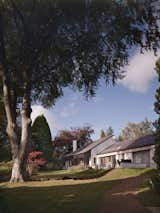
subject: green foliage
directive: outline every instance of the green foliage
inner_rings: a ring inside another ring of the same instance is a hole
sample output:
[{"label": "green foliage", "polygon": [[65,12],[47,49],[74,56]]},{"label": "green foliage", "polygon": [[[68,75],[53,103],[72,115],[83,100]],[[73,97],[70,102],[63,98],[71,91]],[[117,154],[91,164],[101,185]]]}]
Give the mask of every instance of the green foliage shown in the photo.
[{"label": "green foliage", "polygon": [[[86,97],[95,95],[98,86],[101,79],[104,79],[108,84],[111,80],[113,84],[124,76],[124,72],[120,69],[128,63],[129,51],[132,46],[138,46],[142,50],[154,50],[155,52],[160,45],[160,35],[157,20],[159,12],[156,6],[156,2],[148,0],[136,1],[110,1],[96,0],[90,1],[78,0],[80,1],[40,0],[5,0],[0,2],[0,69],[0,76],[2,73],[3,78],[9,89],[9,96],[11,96],[12,102],[17,101],[10,105],[17,106],[21,109],[25,108],[22,99],[27,92],[27,106],[25,110],[29,116],[31,102],[36,100],[46,106],[50,106],[54,104],[57,99],[63,95],[63,89],[69,86],[84,93]],[[12,107],[12,112],[15,116],[16,107]]]},{"label": "green foliage", "polygon": [[49,161],[51,161],[53,152],[53,148],[52,143],[51,134],[49,126],[45,117],[42,115],[43,116],[38,116],[35,120],[32,127],[32,139],[33,147],[35,150],[43,152],[45,158]]},{"label": "green foliage", "polygon": [[87,125],[83,127],[81,127],[73,128],[72,126],[71,130],[63,130],[59,131],[58,135],[55,138],[54,142],[55,146],[63,147],[66,146],[66,149],[68,145],[69,147],[67,148],[71,149],[71,152],[73,149],[72,144],[74,139],[75,140],[77,141],[77,147],[79,148],[83,146],[87,143],[92,142],[91,136],[94,132],[94,130],[90,127],[92,126]]},{"label": "green foliage", "polygon": [[106,136],[104,130],[101,130],[100,137],[100,138],[104,138]]},{"label": "green foliage", "polygon": [[[45,105],[52,105],[58,97],[63,96],[63,87],[70,86],[84,92],[86,96],[91,96],[95,94],[100,79],[104,78],[107,83],[111,80],[114,84],[118,78],[122,78],[124,74],[121,68],[127,64],[129,55],[128,50],[134,45],[140,46],[142,50],[151,49],[156,50],[159,46],[159,29],[157,26],[157,14],[156,5],[149,0],[135,1],[104,1],[94,0],[87,3],[83,0],[76,1],[69,1],[49,0],[43,1],[14,0],[10,1],[0,1],[1,23],[1,29],[5,42],[1,36],[0,41],[0,63],[7,66],[8,81],[10,82],[10,89],[16,90],[18,97],[22,96],[24,83],[22,74],[22,70],[25,69],[30,80],[29,82],[32,96],[32,100],[37,100]],[[5,64],[3,58],[3,45],[5,45]],[[21,102],[19,97],[18,101]]]},{"label": "green foliage", "polygon": [[157,176],[153,176],[151,179],[151,185],[152,189],[153,189],[160,193],[160,174],[157,174]]},{"label": "green foliage", "polygon": [[34,176],[33,174],[33,180],[42,180],[40,179],[49,180],[49,179],[51,180],[55,179],[56,180],[61,180],[68,179],[81,180],[97,178],[105,175],[110,170],[106,170],[100,169],[101,170],[93,169],[84,169],[78,170],[75,169],[71,170],[61,170],[57,172],[56,171],[44,172],[40,172]]},{"label": "green foliage", "polygon": [[114,131],[112,127],[110,126],[109,126],[106,132],[106,136],[112,136],[114,133]]},{"label": "green foliage", "polygon": [[120,141],[129,140],[133,140],[146,135],[154,134],[154,130],[153,125],[151,121],[148,121],[148,119],[145,119],[144,121],[137,123],[129,122],[126,126],[122,131],[121,135],[119,137]]},{"label": "green foliage", "polygon": [[[160,168],[160,87],[156,90],[156,94],[155,96],[156,100],[155,105],[155,112],[157,113],[158,117],[158,118],[155,123],[156,131],[156,145],[155,154],[155,158],[154,158],[159,168]],[[158,80],[160,83],[160,59],[159,59],[156,64],[156,69],[158,76]]]}]

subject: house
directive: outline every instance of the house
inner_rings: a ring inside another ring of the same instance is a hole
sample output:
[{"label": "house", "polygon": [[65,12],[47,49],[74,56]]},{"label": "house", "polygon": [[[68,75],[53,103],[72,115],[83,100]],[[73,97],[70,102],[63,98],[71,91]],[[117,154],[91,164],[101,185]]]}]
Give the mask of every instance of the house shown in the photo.
[{"label": "house", "polygon": [[104,169],[111,168],[140,168],[151,167],[155,168],[157,166],[156,165],[153,159],[154,155],[155,147],[155,137],[152,135],[149,135],[142,137],[132,141],[121,142],[117,142],[98,153],[96,156],[97,167],[100,168],[106,168]]},{"label": "house", "polygon": [[97,161],[96,163],[97,158],[97,154],[106,149],[115,143],[115,140],[111,137],[113,136],[109,136],[98,140],[85,145],[85,146],[80,149],[76,149],[76,141],[73,141],[73,148],[74,148],[72,153],[65,155],[65,168],[68,168],[74,166],[81,165],[86,167],[90,167],[94,168],[97,167]]}]

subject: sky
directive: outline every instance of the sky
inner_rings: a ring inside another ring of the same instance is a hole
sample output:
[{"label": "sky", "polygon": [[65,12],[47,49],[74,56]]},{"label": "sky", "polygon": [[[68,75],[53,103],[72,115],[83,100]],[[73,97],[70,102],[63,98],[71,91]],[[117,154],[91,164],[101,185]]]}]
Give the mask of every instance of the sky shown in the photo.
[{"label": "sky", "polygon": [[31,116],[33,123],[37,116],[43,114],[46,118],[49,124],[51,131],[53,140],[57,134],[59,130],[65,129],[69,129],[72,127],[82,127],[85,125],[91,125],[95,132],[92,136],[93,140],[99,139],[101,130],[106,130],[110,125],[114,130],[115,136],[118,136],[123,128],[125,127],[128,122],[138,122],[143,121],[146,117],[153,122],[157,117],[154,111],[155,93],[156,89],[158,86],[158,80],[155,70],[155,63],[158,57],[151,52],[146,52],[142,54],[138,51],[134,51],[134,53],[130,55],[129,65],[123,68],[126,71],[125,76],[122,80],[119,80],[115,86],[110,85],[106,86],[102,79],[100,86],[96,92],[96,96],[93,98],[87,101],[83,95],[79,92],[72,91],[71,89],[67,88],[64,91],[64,96],[60,98],[52,108],[46,109],[40,105],[33,105],[32,108],[33,112],[32,112]]}]

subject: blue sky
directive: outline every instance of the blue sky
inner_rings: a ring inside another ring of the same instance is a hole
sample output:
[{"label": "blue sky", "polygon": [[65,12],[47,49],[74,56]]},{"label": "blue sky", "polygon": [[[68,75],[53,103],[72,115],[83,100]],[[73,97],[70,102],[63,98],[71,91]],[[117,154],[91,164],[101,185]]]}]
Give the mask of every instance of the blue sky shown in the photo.
[{"label": "blue sky", "polygon": [[126,77],[121,81],[117,82],[117,85],[115,86],[110,85],[106,87],[105,83],[102,80],[100,85],[101,85],[97,91],[95,97],[87,101],[80,92],[74,92],[67,88],[64,92],[64,96],[56,102],[55,106],[48,110],[39,105],[33,105],[32,121],[39,115],[44,114],[48,121],[52,134],[53,139],[58,131],[64,129],[70,129],[70,127],[81,127],[89,123],[95,131],[95,133],[92,137],[94,140],[99,138],[101,129],[106,130],[109,125],[114,129],[116,137],[121,131],[125,126],[128,122],[139,122],[147,118],[153,122],[157,117],[153,109],[155,91],[158,85],[156,73],[154,69],[157,56],[156,58],[152,52],[148,52],[143,55],[136,51],[131,57],[129,63],[125,68],[126,72]]}]

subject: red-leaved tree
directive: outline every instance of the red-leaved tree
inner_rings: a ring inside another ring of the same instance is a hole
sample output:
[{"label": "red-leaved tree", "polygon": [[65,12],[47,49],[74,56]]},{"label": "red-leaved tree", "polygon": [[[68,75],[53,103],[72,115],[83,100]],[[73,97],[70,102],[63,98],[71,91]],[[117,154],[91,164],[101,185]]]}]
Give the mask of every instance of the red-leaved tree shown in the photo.
[{"label": "red-leaved tree", "polygon": [[34,151],[30,153],[29,152],[28,161],[28,170],[30,175],[32,174],[33,170],[39,168],[40,166],[44,166],[46,163],[45,157],[44,159],[43,156],[43,152],[38,151]]}]

